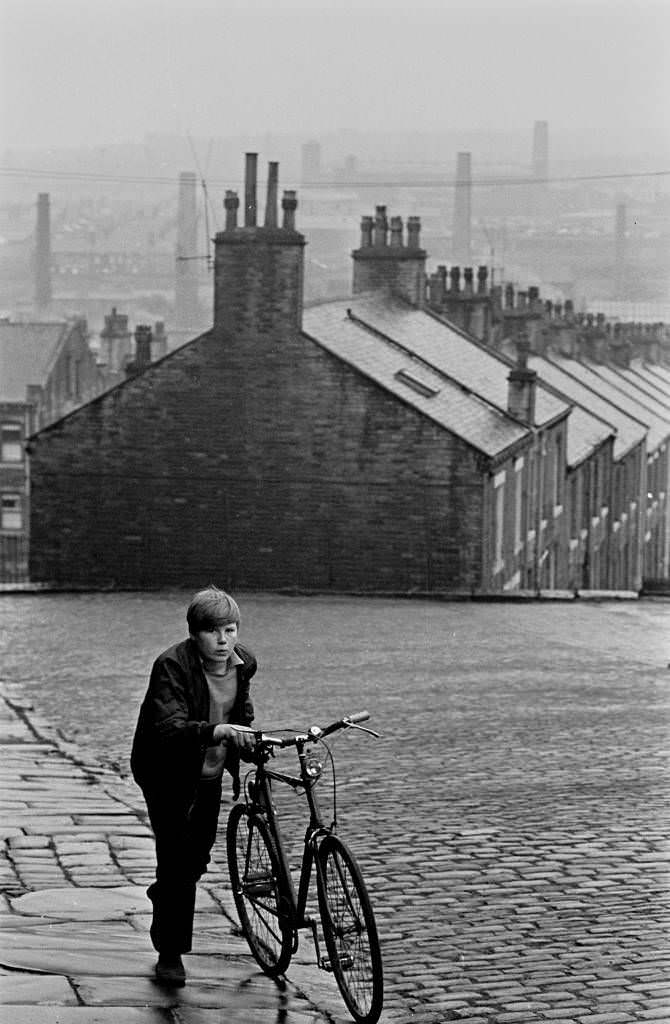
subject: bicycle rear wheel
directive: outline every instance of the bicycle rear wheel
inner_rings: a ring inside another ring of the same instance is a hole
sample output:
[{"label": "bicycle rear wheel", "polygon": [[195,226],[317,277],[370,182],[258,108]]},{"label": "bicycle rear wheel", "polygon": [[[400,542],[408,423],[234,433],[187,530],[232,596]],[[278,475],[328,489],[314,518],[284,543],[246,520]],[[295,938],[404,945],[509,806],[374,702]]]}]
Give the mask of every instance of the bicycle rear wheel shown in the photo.
[{"label": "bicycle rear wheel", "polygon": [[233,894],[243,933],[254,957],[261,968],[268,976],[275,977],[284,973],[290,962],[293,948],[293,931],[287,913],[286,900],[282,893],[277,859],[267,825],[261,817],[249,811],[245,804],[237,804],[232,809],[228,819],[226,836],[228,865]]},{"label": "bicycle rear wheel", "polygon": [[375,1024],[378,1020],[383,1006],[383,976],[381,954],[375,921],[368,893],[359,868],[351,852],[337,836],[327,835],[319,846],[318,856],[317,885],[321,920],[331,968],[347,1008],[357,1024]]}]

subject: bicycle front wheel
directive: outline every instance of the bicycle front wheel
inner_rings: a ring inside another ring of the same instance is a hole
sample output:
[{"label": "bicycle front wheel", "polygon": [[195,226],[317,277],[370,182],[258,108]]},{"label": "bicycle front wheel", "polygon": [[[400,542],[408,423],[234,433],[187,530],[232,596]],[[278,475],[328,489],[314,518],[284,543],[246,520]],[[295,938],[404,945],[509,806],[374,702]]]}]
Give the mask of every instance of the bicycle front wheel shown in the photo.
[{"label": "bicycle front wheel", "polygon": [[231,810],[227,824],[227,853],[229,873],[235,902],[243,933],[254,957],[261,968],[268,976],[275,977],[284,973],[290,962],[293,946],[293,931],[287,913],[286,901],[282,894],[277,859],[267,825],[260,816],[250,812],[244,804],[236,804]]},{"label": "bicycle front wheel", "polygon": [[368,893],[359,868],[351,852],[337,836],[327,835],[319,846],[318,856],[317,885],[321,920],[331,968],[347,1008],[357,1024],[375,1024],[378,1020],[383,1006],[383,978],[381,954],[375,921]]}]

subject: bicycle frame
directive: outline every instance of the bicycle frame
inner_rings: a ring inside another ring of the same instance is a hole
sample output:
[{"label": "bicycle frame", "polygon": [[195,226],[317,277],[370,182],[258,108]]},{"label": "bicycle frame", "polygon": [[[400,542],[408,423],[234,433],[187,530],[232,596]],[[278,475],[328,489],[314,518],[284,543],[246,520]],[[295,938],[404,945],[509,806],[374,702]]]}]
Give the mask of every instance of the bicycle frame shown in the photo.
[{"label": "bicycle frame", "polygon": [[[315,919],[305,914],[313,866],[316,865],[317,872],[321,870],[316,853],[320,839],[334,830],[323,823],[317,798],[313,790],[315,780],[309,777],[306,764],[305,743],[299,741],[296,745],[300,766],[300,776],[292,776],[267,767],[268,755],[257,764],[254,776],[254,787],[251,806],[263,814],[269,826],[274,842],[280,874],[281,888],[290,900],[290,919],[292,928],[296,930],[311,928],[319,961],[320,955]],[[280,825],[273,801],[271,784],[272,780],[296,790],[304,791],[308,803],[310,818],[305,834],[297,894],[284,846]]]}]

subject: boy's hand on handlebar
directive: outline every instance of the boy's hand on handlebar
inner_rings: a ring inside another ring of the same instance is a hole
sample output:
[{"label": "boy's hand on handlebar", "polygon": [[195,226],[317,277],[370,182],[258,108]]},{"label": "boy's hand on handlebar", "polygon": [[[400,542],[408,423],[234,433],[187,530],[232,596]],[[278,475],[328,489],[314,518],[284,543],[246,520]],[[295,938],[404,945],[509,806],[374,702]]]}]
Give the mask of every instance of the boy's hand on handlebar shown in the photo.
[{"label": "boy's hand on handlebar", "polygon": [[221,723],[215,727],[215,738],[217,742],[225,742],[234,745],[240,752],[248,750],[252,750],[255,746],[254,730],[244,726]]}]

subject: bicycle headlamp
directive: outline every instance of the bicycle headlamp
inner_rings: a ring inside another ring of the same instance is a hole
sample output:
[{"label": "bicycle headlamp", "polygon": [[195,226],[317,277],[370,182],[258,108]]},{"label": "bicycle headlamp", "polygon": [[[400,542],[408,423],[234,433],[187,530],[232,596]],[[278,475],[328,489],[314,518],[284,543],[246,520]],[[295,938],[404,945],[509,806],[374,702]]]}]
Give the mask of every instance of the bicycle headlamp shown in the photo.
[{"label": "bicycle headlamp", "polygon": [[305,768],[306,775],[311,779],[315,781],[321,776],[323,769],[323,764],[315,758],[310,758],[306,761]]}]

